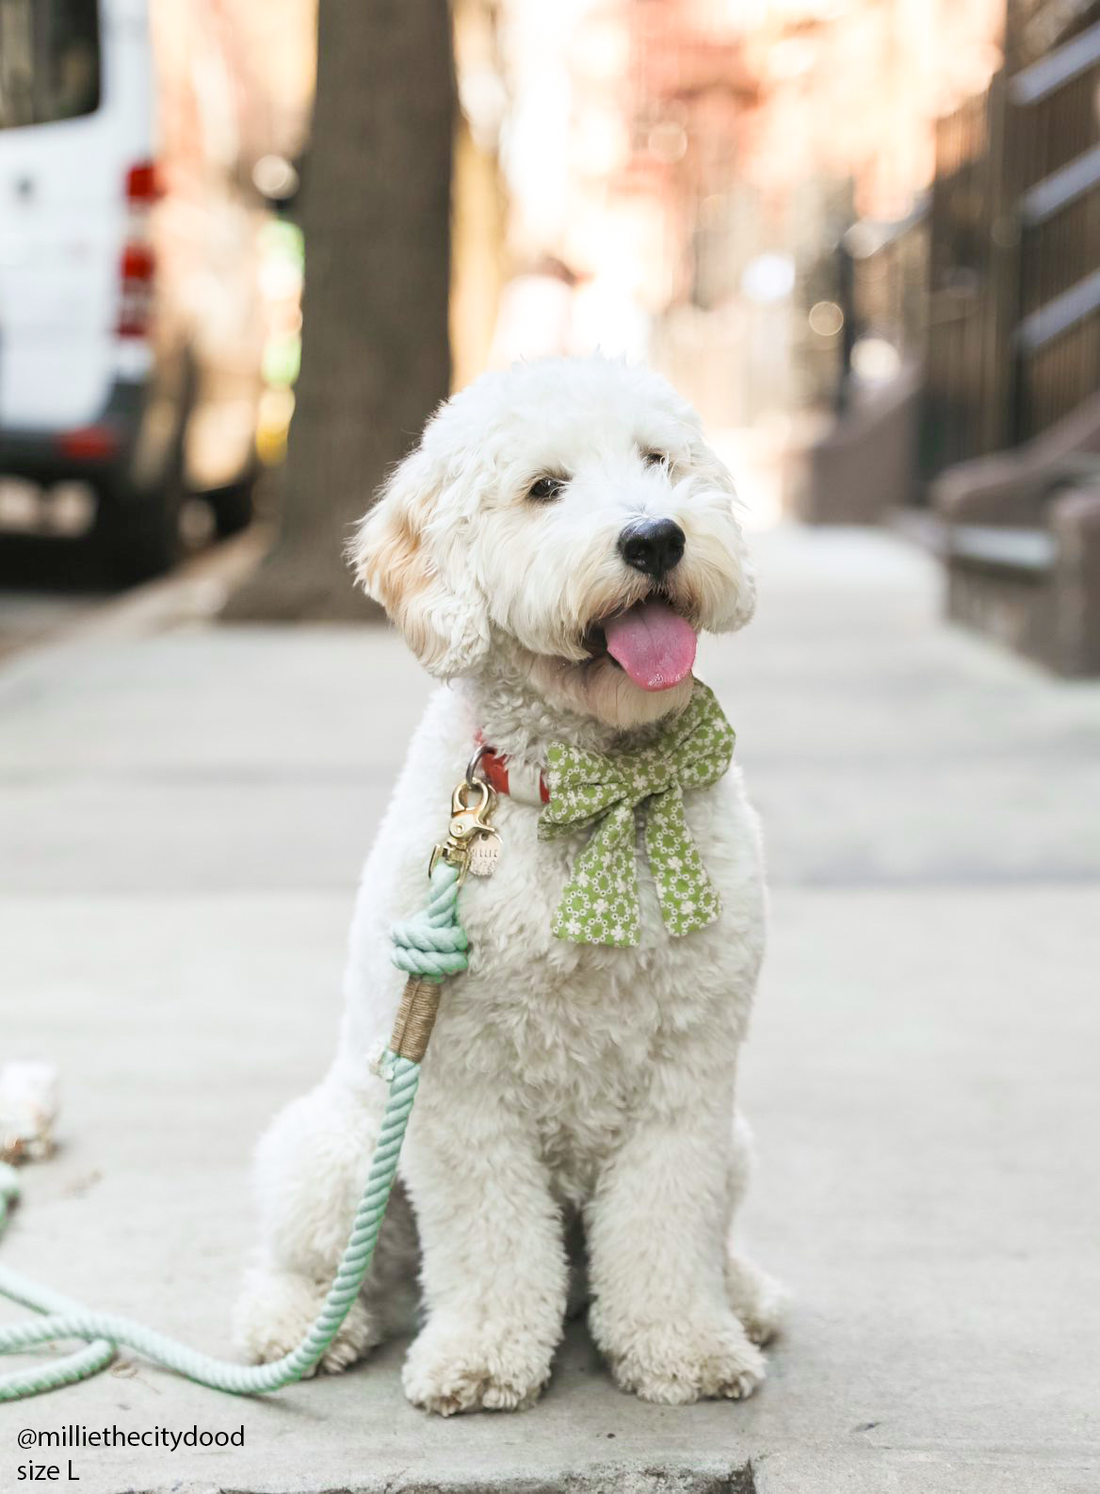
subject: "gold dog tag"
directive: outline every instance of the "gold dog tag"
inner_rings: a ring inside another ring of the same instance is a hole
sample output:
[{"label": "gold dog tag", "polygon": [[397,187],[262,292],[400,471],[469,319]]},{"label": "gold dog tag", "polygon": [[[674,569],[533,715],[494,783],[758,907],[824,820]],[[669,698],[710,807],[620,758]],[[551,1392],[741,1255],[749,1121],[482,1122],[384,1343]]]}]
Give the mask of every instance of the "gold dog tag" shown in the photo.
[{"label": "gold dog tag", "polygon": [[501,849],[501,839],[494,830],[487,829],[470,844],[468,852],[467,867],[470,874],[480,877],[490,877],[496,869]]}]

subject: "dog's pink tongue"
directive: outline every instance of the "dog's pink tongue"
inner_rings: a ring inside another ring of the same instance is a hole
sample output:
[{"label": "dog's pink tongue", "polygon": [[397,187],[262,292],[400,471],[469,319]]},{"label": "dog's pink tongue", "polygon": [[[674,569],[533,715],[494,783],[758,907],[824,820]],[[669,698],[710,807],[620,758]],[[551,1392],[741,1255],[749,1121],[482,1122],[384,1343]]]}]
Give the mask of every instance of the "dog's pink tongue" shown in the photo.
[{"label": "dog's pink tongue", "polygon": [[690,624],[662,601],[650,600],[635,605],[624,613],[607,620],[604,626],[607,649],[636,684],[649,691],[658,691],[674,687],[690,673],[696,656],[697,638]]}]

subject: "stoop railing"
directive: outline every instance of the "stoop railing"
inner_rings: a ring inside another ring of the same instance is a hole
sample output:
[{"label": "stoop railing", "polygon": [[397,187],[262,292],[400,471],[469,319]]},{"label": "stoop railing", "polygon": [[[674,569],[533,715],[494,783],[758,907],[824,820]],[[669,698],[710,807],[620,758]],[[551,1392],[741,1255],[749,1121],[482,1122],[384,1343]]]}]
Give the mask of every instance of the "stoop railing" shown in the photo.
[{"label": "stoop railing", "polygon": [[921,449],[926,480],[957,461],[1018,445],[1052,427],[1100,389],[1100,34],[1100,15],[1072,38],[1010,75],[1000,71],[985,93],[969,100],[938,124],[936,177],[931,200],[926,386]]},{"label": "stoop railing", "polygon": [[1029,439],[1063,417],[1100,388],[1100,27],[1098,23],[1012,78],[1007,88],[1010,125],[1020,183],[1017,211],[1019,230],[1019,321],[1015,335],[1014,435],[1017,441]]}]

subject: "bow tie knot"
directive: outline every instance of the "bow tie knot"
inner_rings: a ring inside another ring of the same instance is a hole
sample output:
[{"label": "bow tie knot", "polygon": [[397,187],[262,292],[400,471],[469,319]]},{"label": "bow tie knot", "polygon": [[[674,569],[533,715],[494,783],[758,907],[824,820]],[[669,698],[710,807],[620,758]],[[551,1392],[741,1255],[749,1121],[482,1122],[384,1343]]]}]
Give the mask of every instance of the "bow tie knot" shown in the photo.
[{"label": "bow tie knot", "polygon": [[678,937],[710,924],[719,914],[719,897],[703,866],[684,816],[683,789],[706,787],[718,780],[729,768],[735,737],[711,690],[697,681],[689,705],[648,744],[627,752],[598,753],[559,742],[550,746],[546,774],[551,798],[541,812],[538,835],[546,840],[592,826],[592,836],[578,855],[555,916],[553,934],[570,942],[620,946],[637,945],[640,935],[636,858],[636,810],[645,809],[645,850],[667,931]]}]

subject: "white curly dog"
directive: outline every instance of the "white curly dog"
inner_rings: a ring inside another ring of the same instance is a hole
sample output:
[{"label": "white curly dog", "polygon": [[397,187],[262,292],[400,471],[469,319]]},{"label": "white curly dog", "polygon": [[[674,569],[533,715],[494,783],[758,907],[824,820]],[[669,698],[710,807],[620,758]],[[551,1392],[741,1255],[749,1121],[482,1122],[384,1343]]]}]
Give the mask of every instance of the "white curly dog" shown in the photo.
[{"label": "white curly dog", "polygon": [[[760,1347],[775,1330],[779,1291],[731,1242],[732,1218],[747,1181],[747,1132],[735,1109],[736,1068],[764,947],[765,898],[758,827],[735,766],[710,787],[684,792],[685,819],[721,903],[717,920],[680,938],[667,934],[640,837],[636,859],[641,933],[633,948],[571,943],[552,933],[553,915],[588,831],[539,840],[537,804],[501,795],[494,820],[504,846],[495,876],[463,883],[459,910],[472,946],[468,972],[447,984],[369,1284],[322,1363],[342,1370],[390,1332],[418,1279],[424,1319],[403,1367],[409,1400],[438,1413],[530,1406],[547,1383],[567,1312],[588,1300],[590,1328],[619,1385],[653,1402],[748,1396],[765,1374]],[[364,872],[350,940],[345,1009],[336,1059],[320,1085],[279,1113],[260,1144],[256,1169],[263,1245],[235,1313],[236,1342],[252,1360],[271,1360],[295,1345],[316,1313],[345,1243],[379,1124],[385,1089],[370,1067],[388,1039],[405,978],[391,964],[388,928],[424,906],[426,855],[445,829],[452,790],[480,739],[507,763],[512,780],[536,783],[551,742],[617,752],[648,741],[692,699],[696,632],[737,630],[753,614],[754,588],[727,471],[703,441],[694,411],[654,372],[600,358],[541,361],[486,375],[441,407],[359,528],[352,551],[359,576],[429,671],[443,682],[420,724]]]}]

